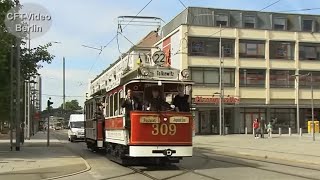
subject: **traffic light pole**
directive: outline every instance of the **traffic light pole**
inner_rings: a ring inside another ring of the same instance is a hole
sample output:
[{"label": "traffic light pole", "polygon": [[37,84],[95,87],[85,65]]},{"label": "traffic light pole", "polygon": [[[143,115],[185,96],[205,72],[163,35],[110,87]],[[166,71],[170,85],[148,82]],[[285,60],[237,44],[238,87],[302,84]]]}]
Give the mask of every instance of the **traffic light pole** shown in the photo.
[{"label": "traffic light pole", "polygon": [[[47,122],[48,124],[47,124],[47,146],[49,147],[50,144],[50,135],[49,134],[50,133],[50,130],[49,129],[50,110],[48,109],[48,111],[49,113],[48,114],[49,114]],[[49,108],[49,107],[48,107]]]},{"label": "traffic light pole", "polygon": [[47,102],[48,113],[47,128],[47,145],[49,148],[50,142],[50,127],[49,129],[50,125],[49,127],[50,115],[50,110],[51,104],[52,104],[54,103],[50,101],[51,99],[51,97],[49,97],[49,100]]}]

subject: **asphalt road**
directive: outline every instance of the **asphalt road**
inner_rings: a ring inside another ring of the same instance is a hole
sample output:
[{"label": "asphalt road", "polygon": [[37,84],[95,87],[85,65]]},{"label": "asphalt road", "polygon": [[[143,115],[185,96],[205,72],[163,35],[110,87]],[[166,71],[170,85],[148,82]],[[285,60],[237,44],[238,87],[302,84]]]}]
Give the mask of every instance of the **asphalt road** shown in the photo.
[{"label": "asphalt road", "polygon": [[139,166],[125,167],[113,162],[109,160],[101,154],[95,153],[88,150],[83,142],[79,142],[71,143],[67,141],[67,134],[65,130],[55,131],[54,136],[64,143],[64,144],[68,149],[84,158],[91,167],[90,171],[84,173],[63,178],[60,180],[85,180],[89,179],[104,180],[110,179],[123,180],[147,180],[151,179],[158,180],[164,180],[168,179],[173,180],[208,180],[212,179],[215,180],[219,179],[228,180],[253,180],[258,179],[273,180],[285,180],[320,179],[320,167],[305,164],[289,162],[280,162],[275,160],[254,158],[255,157],[248,157],[232,154],[218,154],[207,149],[201,148],[195,148],[193,157],[185,159],[175,166],[165,167],[149,167]]}]

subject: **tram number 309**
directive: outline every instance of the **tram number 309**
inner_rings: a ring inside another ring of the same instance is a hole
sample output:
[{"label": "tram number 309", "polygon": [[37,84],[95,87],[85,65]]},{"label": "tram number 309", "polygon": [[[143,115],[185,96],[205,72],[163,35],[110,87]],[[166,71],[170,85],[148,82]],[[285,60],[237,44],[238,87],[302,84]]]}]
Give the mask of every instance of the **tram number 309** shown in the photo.
[{"label": "tram number 309", "polygon": [[152,124],[153,129],[152,131],[152,135],[158,135],[160,134],[164,136],[169,134],[170,135],[172,136],[176,134],[176,125],[174,124]]}]

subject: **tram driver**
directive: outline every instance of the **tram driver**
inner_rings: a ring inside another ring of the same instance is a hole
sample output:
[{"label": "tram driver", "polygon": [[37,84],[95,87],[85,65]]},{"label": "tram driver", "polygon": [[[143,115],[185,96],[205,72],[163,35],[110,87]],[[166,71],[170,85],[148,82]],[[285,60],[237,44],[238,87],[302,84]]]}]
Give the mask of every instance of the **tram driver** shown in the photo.
[{"label": "tram driver", "polygon": [[130,118],[130,112],[134,110],[142,110],[139,101],[136,97],[133,96],[132,91],[133,90],[129,89],[127,90],[127,94],[125,98],[122,103],[121,107],[126,109],[125,110],[126,127],[129,128],[131,127]]},{"label": "tram driver", "polygon": [[190,105],[188,101],[189,101],[189,95],[185,94],[184,91],[184,87],[183,85],[179,85],[177,88],[178,91],[178,95],[175,96],[173,100],[173,103],[171,103],[175,106],[175,110],[178,112],[190,112]]},{"label": "tram driver", "polygon": [[158,88],[154,87],[153,89],[152,87],[152,97],[149,101],[147,105],[148,106],[147,109],[149,111],[164,111],[174,107],[161,98],[160,94],[160,90]]}]

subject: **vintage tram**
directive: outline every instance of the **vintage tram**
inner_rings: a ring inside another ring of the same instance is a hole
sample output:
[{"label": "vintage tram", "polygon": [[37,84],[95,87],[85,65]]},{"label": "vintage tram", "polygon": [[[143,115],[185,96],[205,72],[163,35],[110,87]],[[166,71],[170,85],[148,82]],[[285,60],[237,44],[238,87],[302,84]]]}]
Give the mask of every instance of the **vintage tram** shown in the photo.
[{"label": "vintage tram", "polygon": [[141,66],[133,70],[122,75],[118,84],[117,84],[109,90],[92,96],[85,103],[85,112],[86,116],[85,127],[85,141],[88,148],[96,151],[101,150],[105,152],[110,159],[121,163],[125,163],[133,160],[142,159],[150,161],[178,163],[184,157],[191,157],[193,152],[192,140],[193,136],[193,118],[191,112],[176,112],[175,110],[161,111],[146,111],[145,108],[141,110],[134,110],[130,112],[130,124],[126,124],[125,109],[121,107],[121,103],[126,95],[128,89],[132,90],[133,94],[141,102],[146,102],[152,96],[151,92],[151,88],[157,87],[160,91],[161,96],[166,102],[171,103],[174,97],[178,92],[178,87],[184,87],[185,92],[191,98],[191,90],[193,82],[188,79],[188,70],[179,71],[181,70],[165,66],[154,65],[152,66]]}]

